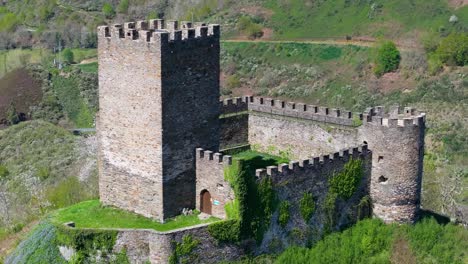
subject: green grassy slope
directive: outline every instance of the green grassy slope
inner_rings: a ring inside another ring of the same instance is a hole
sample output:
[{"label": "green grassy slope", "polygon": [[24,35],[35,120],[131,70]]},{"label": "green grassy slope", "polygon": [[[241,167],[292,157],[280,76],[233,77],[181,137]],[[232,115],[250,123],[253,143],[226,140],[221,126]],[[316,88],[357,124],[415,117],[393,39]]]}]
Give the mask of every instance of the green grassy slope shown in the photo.
[{"label": "green grassy slope", "polygon": [[[267,1],[266,6],[272,9],[274,13],[271,18],[270,23],[276,33],[276,37],[282,39],[295,39],[351,36],[369,36],[378,37],[383,36],[390,37],[401,36],[413,30],[422,31],[448,31],[464,29],[468,30],[468,7],[461,8],[456,10],[449,8],[447,1],[433,0],[424,0],[404,1],[400,0],[380,1],[347,0],[335,1],[313,1],[291,0],[289,1]],[[453,24],[448,22],[452,13],[458,17],[460,23]]]}]

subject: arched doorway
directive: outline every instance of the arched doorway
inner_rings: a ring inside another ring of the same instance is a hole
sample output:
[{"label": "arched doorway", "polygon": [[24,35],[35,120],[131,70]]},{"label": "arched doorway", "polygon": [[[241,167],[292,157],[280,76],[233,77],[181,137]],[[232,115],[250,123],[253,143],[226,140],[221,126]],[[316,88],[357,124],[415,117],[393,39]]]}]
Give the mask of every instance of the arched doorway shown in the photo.
[{"label": "arched doorway", "polygon": [[200,195],[200,211],[207,214],[212,214],[211,196],[208,190],[203,190]]}]

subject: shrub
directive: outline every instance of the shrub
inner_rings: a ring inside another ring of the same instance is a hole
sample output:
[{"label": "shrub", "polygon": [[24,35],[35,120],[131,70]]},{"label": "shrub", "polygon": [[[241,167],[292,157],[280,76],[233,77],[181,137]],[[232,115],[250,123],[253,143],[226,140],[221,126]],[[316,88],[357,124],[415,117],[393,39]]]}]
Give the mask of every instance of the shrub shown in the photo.
[{"label": "shrub", "polygon": [[262,26],[261,25],[256,23],[248,16],[243,16],[239,18],[237,25],[237,29],[241,32],[247,35],[248,38],[251,39],[259,38],[263,36]]},{"label": "shrub", "polygon": [[309,221],[315,210],[315,203],[312,194],[308,192],[305,192],[302,197],[300,201],[300,211],[301,215],[306,222]]},{"label": "shrub", "polygon": [[126,14],[128,10],[129,5],[129,1],[127,0],[121,0],[118,6],[117,7],[117,12]]},{"label": "shrub", "polygon": [[400,53],[394,43],[390,41],[385,41],[378,45],[376,49],[375,60],[375,67],[374,71],[377,76],[381,76],[383,74],[389,72],[394,71],[398,69],[401,58]]},{"label": "shrub", "polygon": [[236,242],[240,240],[239,235],[239,220],[235,219],[231,219],[233,220],[230,220],[214,223],[208,226],[208,231],[210,235],[216,239],[221,242]]},{"label": "shrub", "polygon": [[102,8],[102,11],[106,18],[110,19],[114,17],[115,15],[115,11],[113,7],[110,3],[105,3]]},{"label": "shrub", "polygon": [[336,193],[340,197],[346,200],[348,199],[353,195],[357,188],[363,175],[362,160],[358,159],[353,159],[351,158],[345,165],[343,170],[339,173],[334,175],[329,181],[330,187],[330,192]]},{"label": "shrub", "polygon": [[65,63],[70,64],[74,62],[74,54],[72,50],[68,48],[67,48],[63,50],[62,57]]},{"label": "shrub", "polygon": [[290,217],[290,213],[289,211],[290,207],[290,203],[288,201],[284,201],[280,203],[279,208],[279,216],[278,220],[280,225],[283,227],[285,227],[289,221]]},{"label": "shrub", "polygon": [[231,90],[240,86],[240,81],[237,75],[232,75],[226,78],[226,87]]},{"label": "shrub", "polygon": [[0,180],[5,179],[7,176],[8,178],[9,172],[8,168],[4,165],[0,165]]},{"label": "shrub", "polygon": [[464,33],[453,33],[448,36],[441,41],[439,46],[436,51],[436,54],[440,57],[441,61],[449,65],[454,65],[461,66],[468,65],[468,34]]},{"label": "shrub", "polygon": [[200,242],[192,237],[191,235],[184,235],[181,242],[180,243],[176,242],[174,243],[175,245],[175,249],[173,253],[174,254],[170,256],[169,261],[170,264],[185,263],[193,263],[195,257],[196,257],[192,252],[198,245]]},{"label": "shrub", "polygon": [[6,115],[8,125],[14,125],[19,123],[20,121],[20,117],[16,110],[16,108],[14,104],[12,103],[7,110],[7,117]]}]

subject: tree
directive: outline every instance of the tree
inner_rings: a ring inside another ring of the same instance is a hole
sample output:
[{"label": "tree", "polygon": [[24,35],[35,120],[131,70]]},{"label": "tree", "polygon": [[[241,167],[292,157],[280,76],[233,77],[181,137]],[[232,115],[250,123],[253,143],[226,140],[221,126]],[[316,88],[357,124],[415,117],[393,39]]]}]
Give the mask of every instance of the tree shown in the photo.
[{"label": "tree", "polygon": [[115,11],[113,7],[110,3],[105,3],[103,6],[102,11],[106,18],[110,19],[114,17],[115,15]]},{"label": "tree", "polygon": [[379,44],[376,49],[375,60],[375,67],[374,71],[377,76],[380,76],[385,73],[389,72],[394,71],[398,69],[401,58],[400,54],[394,42],[388,41],[384,41]]},{"label": "tree", "polygon": [[464,33],[452,33],[441,41],[439,46],[436,51],[436,53],[441,60],[443,62],[449,65],[454,65],[461,66],[468,65],[468,34]]},{"label": "tree", "polygon": [[7,111],[7,121],[9,125],[11,125],[18,124],[20,121],[20,117],[17,112],[16,109],[15,105],[12,103],[11,103]]},{"label": "tree", "polygon": [[73,63],[74,59],[74,54],[72,50],[68,48],[67,48],[63,50],[62,57],[64,61],[64,62],[69,64]]},{"label": "tree", "polygon": [[121,0],[118,6],[117,7],[117,12],[120,13],[126,14],[128,12],[129,2],[128,0]]}]

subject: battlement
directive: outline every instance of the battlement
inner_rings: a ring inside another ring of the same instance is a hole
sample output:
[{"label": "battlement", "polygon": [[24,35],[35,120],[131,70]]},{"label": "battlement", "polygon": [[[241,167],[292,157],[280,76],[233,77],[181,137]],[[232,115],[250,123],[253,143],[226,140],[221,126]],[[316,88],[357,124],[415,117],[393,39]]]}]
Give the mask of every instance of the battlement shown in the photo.
[{"label": "battlement", "polygon": [[196,157],[197,161],[211,162],[213,163],[222,164],[227,166],[232,164],[232,156],[226,155],[221,154],[223,153],[214,152],[209,150],[205,150],[202,148],[197,148],[196,151]]},{"label": "battlement", "polygon": [[179,23],[179,21],[171,20],[166,22],[162,19],[151,19],[153,20],[146,21],[128,22],[123,24],[115,24],[111,26],[98,26],[98,37],[102,38],[106,38],[110,40],[123,40],[138,41],[152,43],[169,43],[193,41],[197,41],[207,39],[220,39],[220,25],[216,24],[208,24],[200,22],[194,23],[187,21],[183,21]]},{"label": "battlement", "polygon": [[411,107],[406,107],[402,109],[398,106],[393,106],[388,113],[385,113],[382,106],[376,106],[378,107],[367,108],[363,115],[362,119],[364,124],[377,125],[388,127],[411,127],[416,126],[420,127],[424,126],[426,118],[426,114],[418,111]]},{"label": "battlement", "polygon": [[229,114],[243,112],[248,111],[248,105],[251,97],[233,97],[235,98],[230,98],[220,101],[221,114]]},{"label": "battlement", "polygon": [[[249,97],[250,102],[249,105],[249,110],[279,115],[299,118],[342,125],[353,126],[353,119],[356,115],[351,112],[338,109],[305,104],[302,103],[288,102],[280,100],[275,100],[270,98],[256,97]],[[360,118],[359,114],[356,116]]]},{"label": "battlement", "polygon": [[369,153],[368,146],[365,144],[349,149],[345,149],[341,151],[304,160],[298,161],[292,161],[287,164],[285,163],[278,166],[269,166],[266,168],[256,170],[256,177],[259,178],[270,176],[274,179],[280,177],[282,177],[293,174],[301,170],[315,170],[330,166],[334,166],[335,161],[346,161],[352,158],[357,158],[363,156],[365,156]]}]

